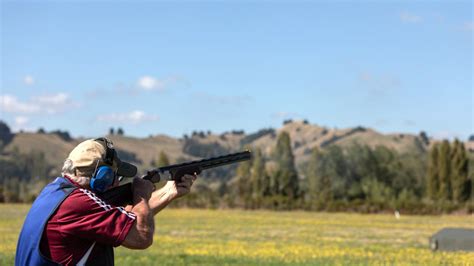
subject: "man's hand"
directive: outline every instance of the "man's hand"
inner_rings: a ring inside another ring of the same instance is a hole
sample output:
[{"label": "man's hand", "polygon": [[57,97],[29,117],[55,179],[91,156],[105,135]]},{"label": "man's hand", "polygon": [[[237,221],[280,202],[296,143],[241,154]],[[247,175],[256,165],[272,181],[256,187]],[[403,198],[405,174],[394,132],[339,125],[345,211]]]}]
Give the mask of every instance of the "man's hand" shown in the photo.
[{"label": "man's hand", "polygon": [[154,184],[147,180],[145,180],[141,178],[135,177],[137,178],[134,178],[132,186],[133,190],[134,198],[144,198],[145,200],[149,200],[151,196],[151,195],[155,188]]},{"label": "man's hand", "polygon": [[164,187],[169,195],[171,199],[176,199],[181,197],[189,193],[192,185],[198,176],[195,174],[193,175],[184,175],[179,182],[173,181],[168,181],[165,185]]},{"label": "man's hand", "polygon": [[171,201],[175,199],[183,196],[189,193],[192,185],[195,180],[196,180],[197,176],[196,174],[192,175],[185,175],[182,177],[180,182],[173,181],[169,181],[161,188],[154,192],[153,192],[152,196],[149,201],[150,208],[154,215],[155,215],[168,205]]}]

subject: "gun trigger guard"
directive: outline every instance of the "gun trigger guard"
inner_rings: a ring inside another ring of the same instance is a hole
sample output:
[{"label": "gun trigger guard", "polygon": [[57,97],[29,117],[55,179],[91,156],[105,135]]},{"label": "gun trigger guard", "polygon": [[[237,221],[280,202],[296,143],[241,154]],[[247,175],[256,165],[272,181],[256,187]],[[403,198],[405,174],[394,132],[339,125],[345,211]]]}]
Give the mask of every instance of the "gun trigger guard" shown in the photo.
[{"label": "gun trigger guard", "polygon": [[158,172],[154,170],[150,170],[152,171],[147,171],[147,174],[142,177],[144,179],[148,180],[153,183],[157,183],[159,182],[161,178]]}]

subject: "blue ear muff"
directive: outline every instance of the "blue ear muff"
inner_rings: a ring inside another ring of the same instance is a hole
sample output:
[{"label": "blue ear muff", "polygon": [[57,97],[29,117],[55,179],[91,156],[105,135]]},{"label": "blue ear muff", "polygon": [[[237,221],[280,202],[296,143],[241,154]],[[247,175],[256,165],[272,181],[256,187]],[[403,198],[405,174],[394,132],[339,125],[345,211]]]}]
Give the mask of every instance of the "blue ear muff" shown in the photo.
[{"label": "blue ear muff", "polygon": [[95,174],[91,179],[90,184],[90,186],[94,191],[99,192],[103,192],[109,187],[113,184],[115,178],[115,174],[111,167],[107,166],[99,166]]}]

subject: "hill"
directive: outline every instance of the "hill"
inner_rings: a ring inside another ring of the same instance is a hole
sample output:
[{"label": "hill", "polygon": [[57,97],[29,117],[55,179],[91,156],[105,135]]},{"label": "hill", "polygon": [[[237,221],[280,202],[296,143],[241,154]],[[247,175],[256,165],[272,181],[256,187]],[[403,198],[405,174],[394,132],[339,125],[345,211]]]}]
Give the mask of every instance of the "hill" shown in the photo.
[{"label": "hill", "polygon": [[[345,129],[328,128],[303,121],[287,121],[278,129],[266,128],[250,134],[236,130],[219,134],[208,132],[197,132],[178,138],[162,135],[154,135],[144,138],[138,138],[116,134],[106,135],[113,141],[121,159],[134,163],[140,168],[139,175],[146,170],[156,166],[163,151],[171,163],[175,163],[250,149],[255,151],[255,158],[251,162],[206,170],[195,183],[194,192],[180,202],[180,206],[198,207],[263,208],[280,210],[293,209],[340,211],[345,210],[371,212],[399,208],[408,212],[437,213],[444,211],[468,211],[474,208],[469,204],[472,192],[474,154],[471,149],[472,141],[466,143],[467,149],[460,149],[459,142],[444,142],[440,146],[440,140],[429,139],[423,131],[418,135],[397,133],[393,134],[383,134],[372,129],[359,126]],[[69,153],[83,138],[72,139],[68,132],[62,131],[11,134],[7,127],[0,131],[0,202],[31,202],[52,178],[59,175],[62,163]],[[436,144],[436,152],[427,153]],[[447,201],[440,205],[437,200]],[[315,148],[322,152],[314,153]],[[448,172],[442,169],[453,169]]]},{"label": "hill", "polygon": [[[287,121],[280,129],[263,129],[253,133],[247,134],[241,131],[226,132],[219,135],[201,132],[195,132],[190,136],[185,136],[181,138],[175,138],[164,135],[158,135],[142,138],[118,135],[107,135],[114,143],[121,157],[138,165],[143,168],[150,167],[151,161],[157,159],[159,152],[163,151],[169,156],[171,163],[175,162],[213,156],[241,150],[247,147],[261,149],[267,158],[271,158],[278,134],[284,131],[290,135],[297,166],[307,161],[311,152],[315,147],[324,149],[331,145],[346,147],[354,143],[364,144],[373,147],[380,145],[393,149],[400,153],[411,152],[424,153],[429,147],[431,141],[419,135],[403,134],[383,134],[369,128],[359,127],[340,129],[331,128],[310,124],[306,121]],[[82,139],[66,139],[54,133],[16,133],[4,149],[7,154],[17,149],[21,154],[27,154],[35,151],[43,153],[47,162],[51,165],[59,168],[68,154]]]}]

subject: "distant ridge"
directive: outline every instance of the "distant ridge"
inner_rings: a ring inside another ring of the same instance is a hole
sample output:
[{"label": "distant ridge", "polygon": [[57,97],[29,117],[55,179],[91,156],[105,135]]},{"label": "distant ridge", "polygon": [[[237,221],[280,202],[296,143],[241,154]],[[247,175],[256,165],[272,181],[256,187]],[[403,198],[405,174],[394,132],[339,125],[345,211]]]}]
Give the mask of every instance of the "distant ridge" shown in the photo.
[{"label": "distant ridge", "polygon": [[[400,153],[409,152],[425,153],[436,140],[427,139],[426,136],[409,134],[383,134],[369,128],[359,127],[340,129],[332,129],[311,124],[306,121],[286,121],[280,129],[265,129],[249,134],[239,131],[228,132],[218,135],[207,132],[196,132],[192,135],[181,138],[175,138],[164,135],[157,135],[144,138],[140,138],[118,135],[107,135],[114,143],[118,151],[124,159],[130,160],[142,167],[149,167],[152,160],[157,160],[160,151],[164,151],[173,162],[211,156],[221,153],[240,151],[246,147],[260,148],[267,157],[271,156],[278,134],[283,131],[289,133],[297,165],[303,163],[308,160],[312,150],[316,147],[324,149],[331,145],[337,145],[343,147],[356,143],[374,147],[380,145],[393,149]],[[52,133],[16,133],[4,149],[7,154],[16,149],[21,153],[29,153],[35,151],[44,153],[46,160],[52,165],[60,167],[63,161],[74,146],[84,139],[66,139],[60,135]],[[474,148],[474,141],[468,141],[465,146],[472,151]]]}]

